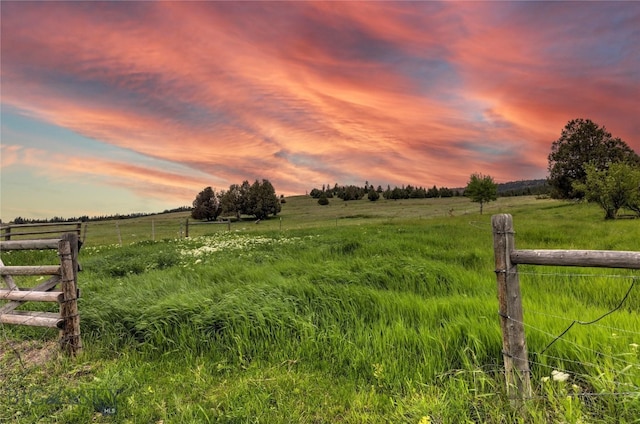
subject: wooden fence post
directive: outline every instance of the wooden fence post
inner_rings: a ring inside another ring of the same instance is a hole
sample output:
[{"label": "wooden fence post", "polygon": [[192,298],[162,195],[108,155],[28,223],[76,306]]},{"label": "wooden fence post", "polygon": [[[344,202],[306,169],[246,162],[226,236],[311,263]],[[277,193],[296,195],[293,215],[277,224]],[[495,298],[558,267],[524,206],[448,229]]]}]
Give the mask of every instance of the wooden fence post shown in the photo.
[{"label": "wooden fence post", "polygon": [[61,331],[60,338],[61,347],[64,352],[71,356],[75,356],[82,348],[82,343],[80,333],[80,321],[77,300],[78,296],[77,281],[78,261],[77,263],[78,243],[78,236],[74,233],[65,233],[59,243],[58,251],[61,263],[60,271],[61,273],[61,289],[63,293],[63,300],[60,306],[60,315],[64,322],[64,327]]},{"label": "wooden fence post", "polygon": [[187,218],[185,222],[185,238],[189,238],[189,219]]},{"label": "wooden fence post", "polygon": [[531,397],[531,388],[529,362],[524,329],[522,303],[517,266],[511,262],[511,252],[515,250],[514,232],[511,214],[501,214],[492,216],[495,263],[495,270],[497,278],[499,307],[499,311],[503,340],[503,357],[505,369],[506,387],[508,396],[517,402],[523,399]]}]

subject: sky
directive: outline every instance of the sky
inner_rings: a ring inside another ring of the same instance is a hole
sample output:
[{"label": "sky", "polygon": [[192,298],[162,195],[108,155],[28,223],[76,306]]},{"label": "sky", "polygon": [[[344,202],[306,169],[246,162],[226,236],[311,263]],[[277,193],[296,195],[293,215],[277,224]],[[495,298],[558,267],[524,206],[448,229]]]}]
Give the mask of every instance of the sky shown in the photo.
[{"label": "sky", "polygon": [[219,191],[246,180],[269,179],[279,196],[302,194],[326,184],[355,185],[464,187],[474,172],[490,175],[498,182],[546,178],[550,147],[568,121],[578,118],[592,119],[640,153],[640,2],[16,2],[0,1],[1,31],[0,72],[1,125],[0,218],[5,222],[17,217],[40,218],[157,212],[191,204],[200,190],[210,186]]}]

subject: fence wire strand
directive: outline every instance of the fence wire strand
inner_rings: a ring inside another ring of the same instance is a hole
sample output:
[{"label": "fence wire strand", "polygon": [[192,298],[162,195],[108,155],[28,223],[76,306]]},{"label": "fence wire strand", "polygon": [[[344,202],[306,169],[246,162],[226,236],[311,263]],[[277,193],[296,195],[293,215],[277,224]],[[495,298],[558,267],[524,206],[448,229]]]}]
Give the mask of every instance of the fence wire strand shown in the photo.
[{"label": "fence wire strand", "polygon": [[[574,319],[563,316],[548,313],[541,311],[528,308],[524,308],[524,312],[528,314],[532,314],[545,316],[556,319],[568,321],[572,321]],[[593,326],[603,328],[609,330],[613,332],[624,333],[635,335],[640,335],[640,332],[625,329],[618,327],[613,327],[595,323]]]},{"label": "fence wire strand", "polygon": [[544,353],[548,348],[561,338],[576,324],[587,326],[595,323],[599,321],[618,310],[622,307],[634,287],[636,282],[636,278],[632,277],[632,282],[629,288],[622,299],[615,308],[612,309],[595,319],[590,321],[585,321],[575,320],[560,334],[551,341],[540,353]]},{"label": "fence wire strand", "polygon": [[[637,363],[627,361],[594,349],[589,348],[567,339],[562,339],[562,341],[575,346],[583,350],[602,357],[609,359],[613,361],[617,361],[626,365],[637,366]],[[557,336],[549,332],[536,327],[530,324],[525,323],[514,319],[510,317],[507,318],[512,321],[520,324],[528,328],[536,331],[553,338]]]}]

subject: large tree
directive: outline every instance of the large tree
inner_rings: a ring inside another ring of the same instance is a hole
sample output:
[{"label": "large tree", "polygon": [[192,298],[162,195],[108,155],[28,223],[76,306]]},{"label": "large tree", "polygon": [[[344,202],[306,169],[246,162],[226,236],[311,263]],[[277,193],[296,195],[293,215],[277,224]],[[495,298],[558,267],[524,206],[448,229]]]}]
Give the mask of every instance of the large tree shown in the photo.
[{"label": "large tree", "polygon": [[586,179],[585,183],[578,182],[574,183],[575,188],[584,192],[585,196],[588,201],[597,203],[605,212],[605,219],[615,219],[620,209],[624,207],[632,210],[640,215],[640,167],[634,167],[625,163],[612,163],[608,169],[599,169],[591,163],[586,165]]},{"label": "large tree", "polygon": [[219,200],[214,190],[210,187],[207,187],[199,193],[193,203],[193,207],[191,215],[193,219],[198,219],[200,220],[205,219],[209,221],[214,220],[218,217],[221,211]]},{"label": "large tree", "polygon": [[465,196],[470,198],[474,202],[480,203],[480,214],[483,214],[483,204],[497,199],[497,185],[491,176],[478,173],[472,174],[464,192]]},{"label": "large tree", "polygon": [[238,220],[240,219],[240,216],[243,210],[243,205],[244,199],[242,186],[236,184],[232,184],[227,191],[223,191],[219,196],[222,213],[226,215],[231,214],[235,215]]},{"label": "large tree", "polygon": [[554,189],[554,196],[561,198],[583,198],[585,193],[581,189],[586,181],[586,164],[591,163],[599,170],[608,169],[611,163],[623,162],[633,164],[640,164],[640,158],[622,139],[612,137],[611,133],[607,132],[604,126],[601,127],[589,119],[574,119],[567,123],[561,133],[560,138],[553,142],[551,152],[548,157],[549,183]]},{"label": "large tree", "polygon": [[270,180],[263,179],[260,183],[257,179],[251,186],[248,193],[248,200],[247,204],[248,208],[246,213],[253,215],[258,219],[264,219],[271,215],[277,215],[281,210],[281,205],[276,195],[274,187],[269,181]]}]

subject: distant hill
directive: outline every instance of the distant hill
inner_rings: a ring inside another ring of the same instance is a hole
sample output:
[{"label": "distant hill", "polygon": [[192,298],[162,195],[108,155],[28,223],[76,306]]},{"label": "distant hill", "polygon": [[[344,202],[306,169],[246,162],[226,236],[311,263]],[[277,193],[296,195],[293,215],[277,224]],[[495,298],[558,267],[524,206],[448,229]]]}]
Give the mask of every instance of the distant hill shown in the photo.
[{"label": "distant hill", "polygon": [[[524,180],[502,183],[498,183],[498,195],[504,197],[528,195],[533,195],[550,194],[551,189],[546,179],[536,179],[534,180]],[[451,189],[462,194],[464,193],[465,187]]]},{"label": "distant hill", "polygon": [[543,194],[548,194],[551,188],[546,179],[537,179],[535,180],[525,180],[502,183],[498,184],[498,196],[504,196],[534,195]]}]

